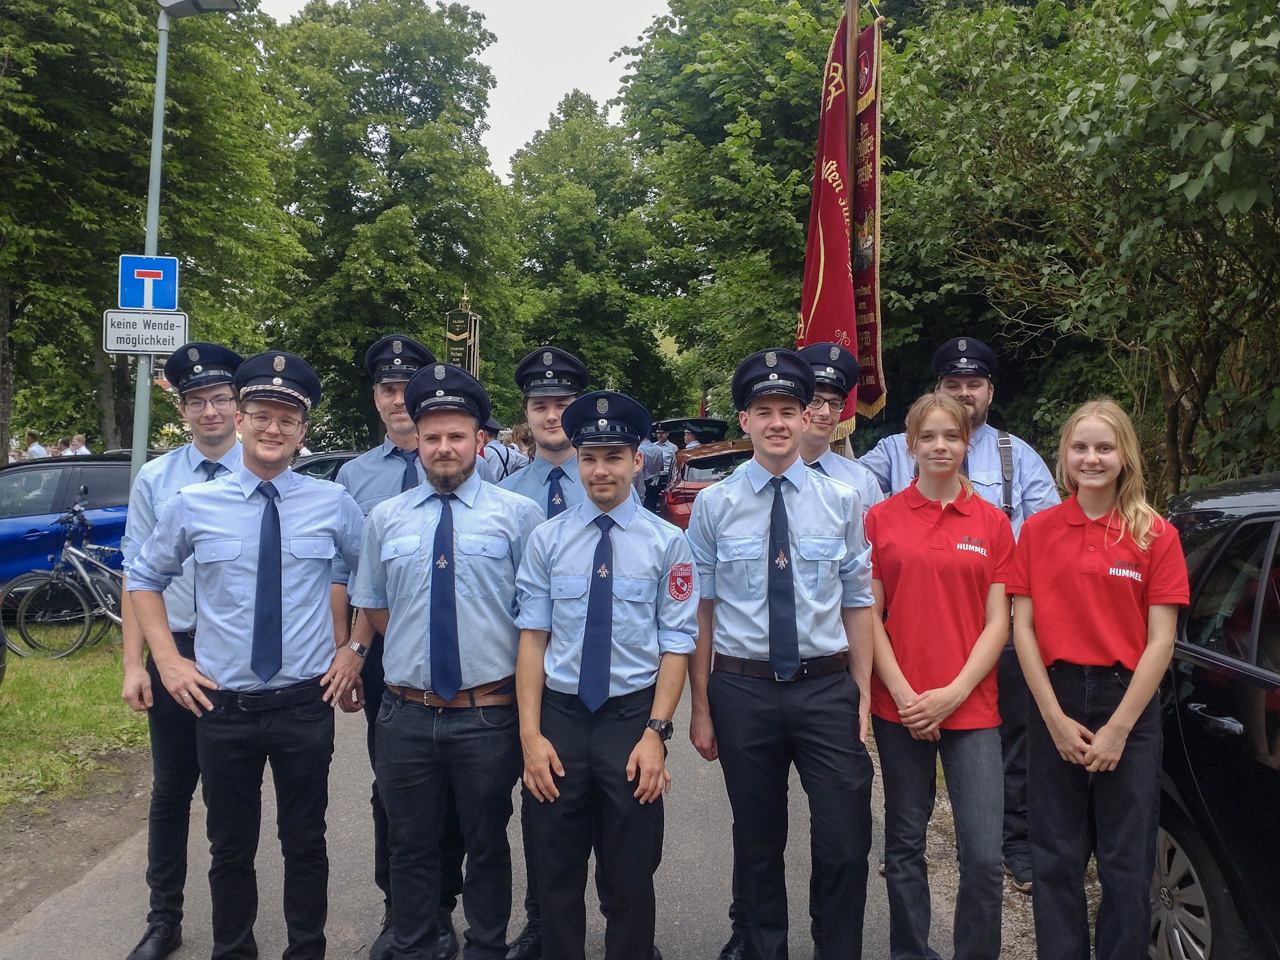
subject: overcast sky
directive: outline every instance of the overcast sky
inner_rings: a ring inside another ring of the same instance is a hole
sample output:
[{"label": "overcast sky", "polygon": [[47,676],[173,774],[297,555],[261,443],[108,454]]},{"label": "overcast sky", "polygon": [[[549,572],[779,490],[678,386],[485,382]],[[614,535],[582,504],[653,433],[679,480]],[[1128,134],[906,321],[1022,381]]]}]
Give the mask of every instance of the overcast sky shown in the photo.
[{"label": "overcast sky", "polygon": [[[490,91],[489,130],[484,138],[494,170],[508,180],[511,155],[528,141],[537,130],[546,128],[548,119],[563,96],[577,87],[601,102],[616,96],[625,64],[624,59],[609,60],[621,47],[632,45],[654,17],[667,11],[667,0],[466,0],[466,5],[484,14],[487,27],[497,38],[481,58],[494,72],[496,87]],[[279,21],[286,21],[304,5],[304,0],[261,0],[261,8]]]}]

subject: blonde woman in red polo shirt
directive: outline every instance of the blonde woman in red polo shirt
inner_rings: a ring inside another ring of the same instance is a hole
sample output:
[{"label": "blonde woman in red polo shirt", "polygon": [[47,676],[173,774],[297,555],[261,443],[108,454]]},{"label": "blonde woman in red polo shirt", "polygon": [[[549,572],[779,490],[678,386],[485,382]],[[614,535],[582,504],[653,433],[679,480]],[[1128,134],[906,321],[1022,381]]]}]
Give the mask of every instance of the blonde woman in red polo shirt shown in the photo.
[{"label": "blonde woman in red polo shirt", "polygon": [[971,428],[967,409],[946,394],[928,394],[915,401],[906,419],[906,445],[918,468],[918,477],[909,488],[870,509],[865,530],[872,548],[875,646],[871,709],[885,792],[885,870],[890,910],[890,948],[892,960],[935,960],[939,954],[929,947],[930,901],[924,853],[927,826],[934,807],[937,759],[940,755],[953,811],[960,861],[960,882],[954,918],[955,960],[996,960],[1000,955],[1003,794],[995,667],[1008,634],[1009,610],[1004,583],[1015,545],[1006,514],[978,496],[962,470]]},{"label": "blonde woman in red polo shirt", "polygon": [[1111,400],[1084,403],[1066,422],[1060,440],[1056,479],[1071,497],[1029,518],[1022,528],[1007,589],[1014,595],[1014,643],[1038,710],[1028,711],[1029,836],[1035,879],[1033,905],[1039,960],[1089,960],[1091,949],[1083,876],[1090,854],[1095,855],[1103,895],[1097,916],[1096,953],[1097,960],[1139,960],[1148,956],[1149,894],[1158,819],[1161,730],[1157,691],[1173,650],[1178,608],[1188,603],[1188,575],[1177,532],[1146,503],[1138,441],[1128,416]]}]

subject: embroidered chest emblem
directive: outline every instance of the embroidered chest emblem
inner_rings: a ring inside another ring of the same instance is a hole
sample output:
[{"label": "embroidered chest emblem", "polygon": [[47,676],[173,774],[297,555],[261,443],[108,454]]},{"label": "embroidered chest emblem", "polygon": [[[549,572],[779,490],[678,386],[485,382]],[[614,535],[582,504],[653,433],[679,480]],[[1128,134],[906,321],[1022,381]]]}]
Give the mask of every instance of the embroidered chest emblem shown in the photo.
[{"label": "embroidered chest emblem", "polygon": [[560,494],[556,494],[552,499],[552,503],[556,505],[564,504],[563,498]]},{"label": "embroidered chest emblem", "polygon": [[779,550],[778,555],[774,562],[779,569],[782,570],[786,568],[789,562],[785,553],[783,550]]},{"label": "embroidered chest emblem", "polygon": [[602,579],[609,577],[609,571],[606,564],[602,563],[596,572],[596,575]]},{"label": "embroidered chest emblem", "polygon": [[445,556],[442,554],[435,564],[439,569],[443,570],[448,567],[448,562]]}]

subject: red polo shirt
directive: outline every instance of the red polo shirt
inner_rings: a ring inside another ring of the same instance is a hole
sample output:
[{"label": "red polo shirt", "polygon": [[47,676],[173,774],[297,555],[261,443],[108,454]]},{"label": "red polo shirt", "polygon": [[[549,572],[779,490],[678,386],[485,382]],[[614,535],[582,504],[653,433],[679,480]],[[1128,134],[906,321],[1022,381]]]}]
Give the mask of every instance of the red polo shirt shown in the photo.
[{"label": "red polo shirt", "polygon": [[[865,519],[866,534],[872,548],[873,577],[882,582],[885,596],[885,626],[904,677],[917,692],[945,686],[958,676],[985,625],[987,595],[992,584],[1006,581],[1015,545],[1009,520],[1004,513],[978,495],[943,506],[920,495],[914,481],[910,487],[871,508]],[[981,729],[1000,725],[995,668],[941,726],[946,729]],[[878,677],[872,675],[871,710],[878,717],[893,722],[901,722],[894,700]]]},{"label": "red polo shirt", "polygon": [[1185,606],[1189,603],[1188,573],[1177,531],[1161,518],[1156,521],[1148,550],[1141,551],[1127,531],[1119,539],[1120,519],[1114,512],[1097,520],[1088,519],[1073,496],[1062,503],[1029,517],[1022,527],[1007,588],[1008,593],[1029,596],[1033,602],[1034,624],[1043,661],[1048,665],[1059,660],[1081,665],[1108,666],[1118,662],[1132,671],[1147,646],[1148,607],[1161,604]]}]

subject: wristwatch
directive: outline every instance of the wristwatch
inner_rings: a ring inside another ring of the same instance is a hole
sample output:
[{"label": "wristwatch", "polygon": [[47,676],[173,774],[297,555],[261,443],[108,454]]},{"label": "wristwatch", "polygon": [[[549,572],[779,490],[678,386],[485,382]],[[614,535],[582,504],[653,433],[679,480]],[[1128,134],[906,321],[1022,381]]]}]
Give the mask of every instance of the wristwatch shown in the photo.
[{"label": "wristwatch", "polygon": [[655,718],[650,718],[646,724],[647,728],[654,730],[664,742],[670,739],[674,730],[674,725],[672,721]]},{"label": "wristwatch", "polygon": [[353,651],[356,655],[362,659],[366,657],[369,651],[369,646],[361,644],[355,641],[350,641],[344,646]]}]

